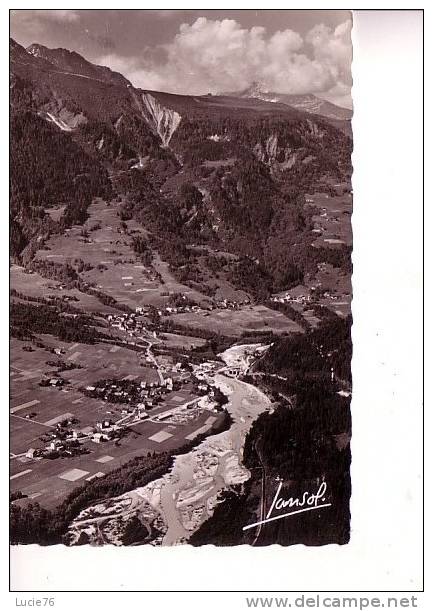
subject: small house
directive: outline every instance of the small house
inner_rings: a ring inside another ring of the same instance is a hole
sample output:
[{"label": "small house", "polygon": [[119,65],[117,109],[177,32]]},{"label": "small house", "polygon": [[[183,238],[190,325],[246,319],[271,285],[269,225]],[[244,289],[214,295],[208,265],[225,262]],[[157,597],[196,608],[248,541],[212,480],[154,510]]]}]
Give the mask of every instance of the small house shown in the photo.
[{"label": "small house", "polygon": [[49,449],[51,450],[55,450],[60,448],[64,446],[63,445],[60,440],[56,439],[50,442]]}]

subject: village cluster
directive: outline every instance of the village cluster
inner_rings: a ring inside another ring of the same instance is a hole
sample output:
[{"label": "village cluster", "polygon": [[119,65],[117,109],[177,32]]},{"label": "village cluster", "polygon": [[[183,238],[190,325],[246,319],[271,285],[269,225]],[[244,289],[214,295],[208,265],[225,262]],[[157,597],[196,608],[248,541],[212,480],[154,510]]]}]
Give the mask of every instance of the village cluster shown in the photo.
[{"label": "village cluster", "polygon": [[180,388],[182,382],[178,381],[173,382],[173,379],[170,377],[162,380],[162,383],[156,382],[148,382],[144,381],[138,382],[131,380],[116,380],[114,379],[102,380],[94,385],[88,385],[84,390],[84,394],[90,398],[101,399],[108,402],[124,404],[128,405],[121,413],[132,413],[132,409],[131,404],[135,404],[137,409],[142,411],[153,407],[163,399],[163,395],[167,393]]},{"label": "village cluster", "polygon": [[[241,301],[235,301],[227,299],[217,301],[213,301],[204,308],[198,305],[187,304],[183,304],[168,306],[159,311],[158,310],[159,315],[167,315],[185,313],[200,313],[207,317],[212,310],[240,310],[243,306],[251,304],[248,299]],[[183,297],[186,300],[185,294]]]},{"label": "village cluster", "polygon": [[[94,426],[88,426],[82,429],[78,429],[78,421],[72,417],[57,423],[53,429],[40,439],[48,444],[43,448],[29,448],[25,456],[32,459],[43,458],[53,459],[61,457],[65,458],[91,452],[85,444],[92,442],[97,444],[113,440],[117,445],[120,439],[126,434],[129,426],[143,421],[149,418],[149,411],[163,401],[164,395],[181,388],[182,382],[171,378],[165,378],[162,383],[141,381],[140,383],[124,380],[103,380],[93,386],[89,385],[82,390],[86,396],[114,403],[124,404],[120,419],[104,418],[96,422]],[[180,421],[178,417],[180,412],[197,408],[215,409],[219,405],[215,398],[215,390],[208,384],[201,381],[195,386],[199,397],[170,409],[165,410],[153,416],[153,421],[164,421],[175,416],[175,421]]]},{"label": "village cluster", "polygon": [[298,286],[291,290],[284,293],[284,294],[272,297],[271,301],[275,302],[284,303],[295,303],[304,305],[311,302],[311,297],[306,287]]},{"label": "village cluster", "polygon": [[[140,315],[146,314],[149,312],[149,308],[137,307],[135,312],[129,312],[120,314],[108,315],[107,318],[110,327],[124,331],[130,336],[132,336],[138,332],[146,332],[145,320],[139,318]],[[155,338],[156,334],[154,334]]]},{"label": "village cluster", "polygon": [[[238,301],[224,299],[216,301],[212,300],[207,302],[205,307],[190,302],[185,294],[181,294],[176,302],[161,308],[157,310],[159,316],[188,313],[196,313],[208,316],[211,311],[216,310],[239,310],[243,307],[251,303],[249,299]],[[141,314],[145,314],[148,310],[148,308],[142,307],[136,307],[136,313]]]},{"label": "village cluster", "polygon": [[[120,418],[106,417],[96,421],[94,425],[79,428],[79,421],[71,415],[55,425],[52,429],[40,438],[47,445],[43,448],[29,448],[25,455],[30,459],[48,459],[65,458],[90,453],[88,443],[101,443],[111,441],[118,445],[122,437],[128,434],[128,427],[149,419],[149,412],[165,401],[164,397],[175,391],[180,391],[183,385],[195,379],[194,386],[195,395],[191,400],[154,414],[151,419],[155,422],[169,421],[180,423],[197,416],[197,409],[218,410],[219,402],[213,387],[199,376],[195,378],[183,376],[173,379],[173,377],[163,377],[159,368],[160,381],[139,381],[128,379],[106,379],[80,389],[82,393],[90,399],[101,400],[113,405],[121,404]],[[41,380],[40,385],[60,388],[67,382],[58,376]],[[179,373],[182,368],[181,362],[171,365],[171,369]],[[134,315],[122,315],[123,323],[128,324],[128,320],[134,320]],[[55,349],[56,354],[62,354],[61,349]],[[106,411],[107,414],[114,415],[115,411]],[[25,417],[31,418],[31,414]]]}]

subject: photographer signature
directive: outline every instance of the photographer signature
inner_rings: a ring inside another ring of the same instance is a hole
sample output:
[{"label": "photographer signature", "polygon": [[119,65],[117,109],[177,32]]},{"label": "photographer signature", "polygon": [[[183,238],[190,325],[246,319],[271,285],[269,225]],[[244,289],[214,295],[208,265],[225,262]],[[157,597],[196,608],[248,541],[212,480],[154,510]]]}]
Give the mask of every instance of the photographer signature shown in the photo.
[{"label": "photographer signature", "polygon": [[[297,514],[312,511],[326,507],[330,507],[332,503],[325,503],[326,499],[325,495],[327,487],[325,480],[320,485],[316,493],[306,491],[299,497],[292,497],[285,499],[279,496],[284,483],[280,482],[270,508],[266,516],[266,518],[254,523],[243,527],[244,531],[258,526],[265,523],[277,520]],[[287,508],[291,509],[296,508],[291,511],[275,515],[271,515],[275,510],[280,511]]]}]

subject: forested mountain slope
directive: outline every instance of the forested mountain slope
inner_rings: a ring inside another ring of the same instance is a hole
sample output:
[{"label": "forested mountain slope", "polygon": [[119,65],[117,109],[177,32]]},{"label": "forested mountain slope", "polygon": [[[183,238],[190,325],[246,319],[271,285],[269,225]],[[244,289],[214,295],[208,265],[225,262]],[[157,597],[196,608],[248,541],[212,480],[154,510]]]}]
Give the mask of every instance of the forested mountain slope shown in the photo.
[{"label": "forested mountain slope", "polygon": [[[318,258],[349,266],[348,256],[343,251],[322,253],[311,247],[311,219],[303,206],[305,193],[316,190],[331,193],[335,183],[350,184],[352,140],[323,117],[299,110],[283,103],[248,97],[218,96],[188,96],[136,89],[121,75],[103,67],[95,66],[77,54],[63,49],[50,49],[34,44],[27,51],[12,40],[11,45],[12,164],[11,168],[12,218],[18,237],[12,244],[12,254],[17,257],[30,238],[51,226],[44,211],[47,207],[67,205],[63,222],[81,222],[85,216],[85,209],[94,196],[110,197],[110,189],[126,198],[125,212],[151,223],[154,242],[175,267],[174,253],[184,252],[182,260],[189,258],[185,248],[190,242],[218,244],[247,258],[231,273],[233,282],[254,292],[259,285],[265,293],[286,288],[301,281],[305,274],[316,266]],[[163,251],[169,235],[171,247]]]}]

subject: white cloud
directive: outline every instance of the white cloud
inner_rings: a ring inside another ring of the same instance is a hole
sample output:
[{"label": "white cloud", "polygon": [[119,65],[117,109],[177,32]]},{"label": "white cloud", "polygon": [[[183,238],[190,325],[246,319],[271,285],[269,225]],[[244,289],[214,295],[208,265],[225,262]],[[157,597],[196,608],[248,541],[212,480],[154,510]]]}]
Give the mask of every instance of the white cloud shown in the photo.
[{"label": "white cloud", "polygon": [[351,53],[350,22],[339,25],[335,30],[323,25],[314,26],[304,38],[289,28],[269,35],[264,27],[243,28],[239,23],[232,19],[212,20],[201,17],[191,24],[182,24],[172,42],[164,46],[165,59],[156,61],[145,48],[140,58],[127,58],[114,55],[109,55],[99,58],[98,63],[105,64],[125,74],[134,85],[144,88],[182,93],[202,94],[208,92],[237,91],[247,87],[254,81],[259,81],[265,89],[282,93],[315,93],[332,100],[349,102],[351,81],[350,72]]},{"label": "white cloud", "polygon": [[334,30],[322,24],[311,29],[306,36],[307,43],[311,44],[313,48],[314,58],[329,69],[335,76],[336,81],[339,79],[347,83],[351,82],[350,72],[352,52],[350,33],[352,28],[349,20],[337,26]]}]

